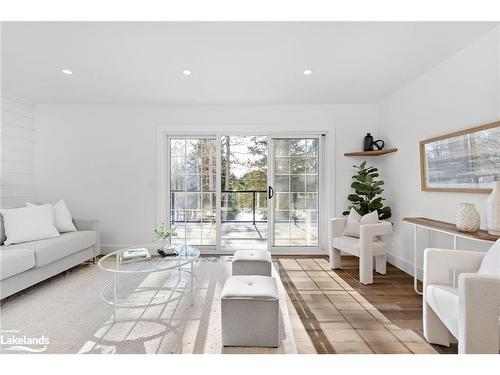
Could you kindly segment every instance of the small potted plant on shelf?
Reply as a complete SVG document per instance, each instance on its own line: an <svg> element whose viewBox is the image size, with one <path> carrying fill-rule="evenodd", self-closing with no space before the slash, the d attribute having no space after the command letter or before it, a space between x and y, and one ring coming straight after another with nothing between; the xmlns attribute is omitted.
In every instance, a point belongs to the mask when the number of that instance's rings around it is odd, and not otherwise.
<svg viewBox="0 0 500 375"><path fill-rule="evenodd" d="M165 253L173 253L175 250L175 246L173 246L171 242L172 238L178 237L175 227L167 228L165 227L165 223L162 223L161 226L155 229L154 232L155 237L160 250Z"/></svg>

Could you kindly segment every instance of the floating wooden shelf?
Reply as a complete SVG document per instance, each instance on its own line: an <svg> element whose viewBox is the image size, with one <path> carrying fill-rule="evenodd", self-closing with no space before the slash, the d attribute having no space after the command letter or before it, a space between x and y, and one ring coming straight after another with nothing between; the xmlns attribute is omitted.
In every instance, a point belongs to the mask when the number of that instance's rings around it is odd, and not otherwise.
<svg viewBox="0 0 500 375"><path fill-rule="evenodd" d="M351 152L343 154L346 156L378 156L387 154L392 153L398 151L398 149L396 148L387 148L382 150L368 151Z"/></svg>

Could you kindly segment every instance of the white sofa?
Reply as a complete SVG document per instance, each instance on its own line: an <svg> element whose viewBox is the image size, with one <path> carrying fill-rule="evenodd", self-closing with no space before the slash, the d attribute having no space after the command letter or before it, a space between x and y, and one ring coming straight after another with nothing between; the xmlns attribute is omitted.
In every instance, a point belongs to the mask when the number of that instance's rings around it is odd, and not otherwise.
<svg viewBox="0 0 500 375"><path fill-rule="evenodd" d="M64 233L59 237L10 245L4 245L5 239L6 241L2 215L0 215L0 299L3 299L26 288L86 261L96 258L100 253L99 222L95 220L72 220L79 231Z"/></svg>
<svg viewBox="0 0 500 375"><path fill-rule="evenodd" d="M355 256L359 258L359 274L360 282L365 285L373 283L373 279L374 257L375 259L375 271L381 274L386 274L386 261L387 243L379 239L379 236L388 235L392 233L392 224L386 221L382 221L376 224L364 224L359 226L360 238L357 238L344 235L347 219L345 218L333 218L329 220L329 253L330 265L332 269L337 269L341 268L341 251Z"/></svg>
<svg viewBox="0 0 500 375"><path fill-rule="evenodd" d="M494 260L498 267L498 273L486 275L478 271L485 256L483 252L435 249L425 249L424 258L424 278L423 313L424 335L428 342L441 345L449 346L452 336L458 340L458 353L499 353L500 331L499 321L500 311L500 260ZM458 272L458 284L455 277Z"/></svg>

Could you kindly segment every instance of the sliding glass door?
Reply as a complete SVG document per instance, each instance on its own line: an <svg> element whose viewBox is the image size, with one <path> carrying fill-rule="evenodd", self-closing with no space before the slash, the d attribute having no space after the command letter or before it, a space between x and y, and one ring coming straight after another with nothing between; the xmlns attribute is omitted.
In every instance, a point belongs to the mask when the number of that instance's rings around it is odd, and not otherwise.
<svg viewBox="0 0 500 375"><path fill-rule="evenodd" d="M176 228L179 236L177 242L208 248L218 251L230 252L240 249L267 249L277 251L319 249L321 245L320 211L322 195L321 148L321 136L279 136L238 134L234 135L219 134L211 136L167 136L168 184L168 209L170 225Z"/></svg>
<svg viewBox="0 0 500 375"><path fill-rule="evenodd" d="M251 135L222 135L221 141L221 250L232 251L241 249L264 250L268 248L267 207L267 165L268 161L267 154L268 137Z"/></svg>
<svg viewBox="0 0 500 375"><path fill-rule="evenodd" d="M191 245L216 245L216 200L217 143L215 138L194 138L169 138L170 192L170 224L177 229L179 240Z"/></svg>
<svg viewBox="0 0 500 375"><path fill-rule="evenodd" d="M271 219L272 247L319 247L319 210L320 188L320 138L272 138L271 147L271 179L270 192L272 212Z"/></svg>

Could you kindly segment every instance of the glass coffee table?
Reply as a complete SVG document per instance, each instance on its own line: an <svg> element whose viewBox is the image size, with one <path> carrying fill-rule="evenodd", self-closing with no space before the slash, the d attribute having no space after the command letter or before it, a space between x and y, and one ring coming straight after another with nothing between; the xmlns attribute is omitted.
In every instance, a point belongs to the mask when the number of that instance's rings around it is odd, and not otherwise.
<svg viewBox="0 0 500 375"><path fill-rule="evenodd" d="M194 286L196 278L193 267L200 257L200 251L194 247L183 245L176 247L177 255L162 257L158 254L156 245L152 244L130 248L126 248L118 250L106 255L99 260L98 265L102 270L113 275L113 280L102 288L101 297L104 301L114 307L113 320L116 322L117 308L141 308L168 303L181 298L189 292L192 306L194 302ZM128 262L123 260L123 254L126 250L145 248L149 250L151 258ZM129 291L121 290L125 280L120 280L126 277L133 279L140 278L139 284ZM159 274L153 280L143 281L150 278L152 274Z"/></svg>

